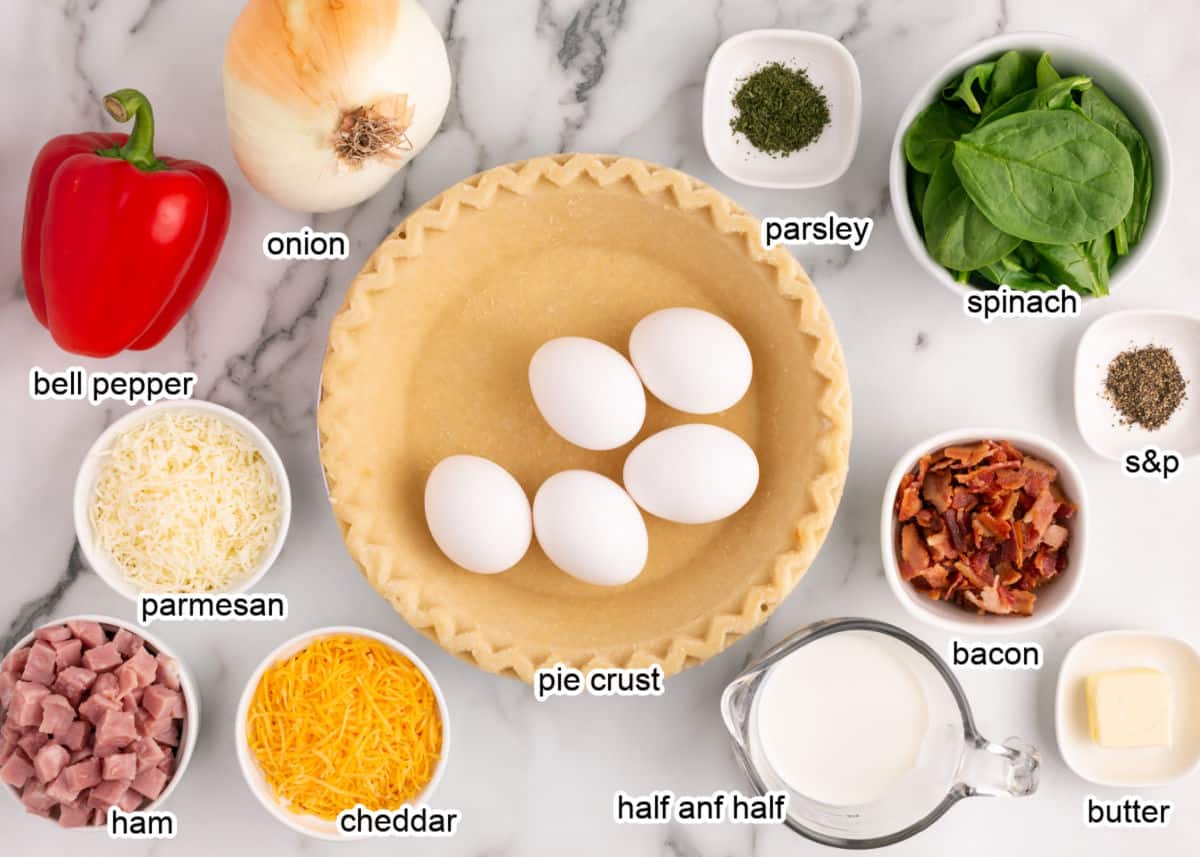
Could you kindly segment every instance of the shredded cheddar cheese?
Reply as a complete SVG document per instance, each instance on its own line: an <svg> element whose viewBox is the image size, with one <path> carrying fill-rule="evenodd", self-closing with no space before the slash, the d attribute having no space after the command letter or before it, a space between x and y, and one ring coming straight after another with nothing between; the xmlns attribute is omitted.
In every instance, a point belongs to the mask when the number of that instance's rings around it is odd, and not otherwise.
<svg viewBox="0 0 1200 857"><path fill-rule="evenodd" d="M150 592L221 592L253 571L277 538L281 517L279 488L276 478L256 445L241 430L217 417L199 411L167 410L119 435L104 454L89 513L96 540L133 584Z"/></svg>
<svg viewBox="0 0 1200 857"><path fill-rule="evenodd" d="M442 749L442 725L435 692L419 668L406 658L378 641L351 635L335 635L318 640L265 670L251 700L246 723L248 743L277 801L295 812L334 821L339 812L361 803L370 810L395 810L421 793L432 778Z"/></svg>

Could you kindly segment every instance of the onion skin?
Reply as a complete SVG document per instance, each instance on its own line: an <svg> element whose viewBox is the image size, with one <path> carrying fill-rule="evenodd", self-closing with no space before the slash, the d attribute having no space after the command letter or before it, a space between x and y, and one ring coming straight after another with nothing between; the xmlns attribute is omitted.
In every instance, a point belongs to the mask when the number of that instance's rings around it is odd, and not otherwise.
<svg viewBox="0 0 1200 857"><path fill-rule="evenodd" d="M285 207L302 212L328 212L359 203L379 191L436 134L450 97L450 70L444 42L424 9L414 0L249 0L235 23L227 43L224 68L224 93L231 143L238 164L254 188ZM349 159L335 149L336 136L363 115L372 117L372 127L392 128L396 144L360 159Z"/></svg>

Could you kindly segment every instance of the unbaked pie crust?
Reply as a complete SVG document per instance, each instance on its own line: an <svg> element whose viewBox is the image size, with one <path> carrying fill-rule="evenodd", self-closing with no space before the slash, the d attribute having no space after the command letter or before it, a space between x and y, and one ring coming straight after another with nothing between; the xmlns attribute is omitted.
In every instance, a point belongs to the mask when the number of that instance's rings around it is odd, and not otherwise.
<svg viewBox="0 0 1200 857"><path fill-rule="evenodd" d="M562 154L494 168L456 185L417 210L377 249L352 285L330 331L318 416L321 451L332 506L350 552L370 582L408 622L450 651L492 671L531 680L535 669L561 662L582 668L660 664L668 675L711 657L762 622L796 584L812 562L834 518L848 464L852 408L844 361L835 330L807 274L785 249L762 250L758 221L718 192L681 172L625 157ZM439 459L459 452L489 457L514 475L531 498L543 479L562 469L589 468L620 481L621 466L632 445L664 427L700 419L739 433L759 455L761 477L756 495L737 515L709 525L685 526L646 516L651 549L645 572L624 587L604 588L579 582L553 566L535 543L517 567L498 575L476 575L458 568L440 553L426 527L422 505L425 478ZM726 413L698 418L672 411L649 395L646 425L632 444L610 452L583 451L557 436L540 417L527 387L528 360L542 342L563 335L593 336L625 353L632 326L648 312L672 306L695 306L723 316L743 334L754 358L754 380L746 397Z"/></svg>

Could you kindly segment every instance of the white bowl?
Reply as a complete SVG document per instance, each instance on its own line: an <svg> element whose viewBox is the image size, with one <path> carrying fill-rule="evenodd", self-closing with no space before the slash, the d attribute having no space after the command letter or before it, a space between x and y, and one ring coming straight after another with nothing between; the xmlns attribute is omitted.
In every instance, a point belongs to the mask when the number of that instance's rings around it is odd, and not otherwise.
<svg viewBox="0 0 1200 857"><path fill-rule="evenodd" d="M903 607L915 618L946 630L966 635L983 634L1026 633L1049 623L1064 612L1080 591L1086 569L1088 502L1082 475L1064 450L1049 440L1031 433L1000 428L967 428L944 432L919 443L902 455L887 481L882 503L880 536L884 574L890 588ZM1068 564L1063 574L1038 590L1035 608L1032 616L977 614L955 605L932 599L901 578L895 547L896 527L894 501L903 475L914 468L921 456L952 445L986 440L1008 440L1020 451L1046 461L1057 469L1062 490L1078 509L1071 523L1067 548Z"/></svg>
<svg viewBox="0 0 1200 857"><path fill-rule="evenodd" d="M178 655L162 643L160 639L135 624L111 617L100 615L84 614L69 616L43 623L26 635L1 657L0 662L12 651L31 644L38 629L53 625L62 625L69 621L95 621L110 630L122 628L140 637L155 652L161 652L174 660L177 666L181 691L185 700L186 713L180 733L180 743L176 749L175 770L158 798L146 805L140 812L159 810L171 795L180 781L193 756L199 730L201 711L200 694L185 663ZM5 792L13 796L23 811L24 807L16 790L6 784L1 784ZM77 830L106 830L104 825L64 829Z"/></svg>
<svg viewBox="0 0 1200 857"><path fill-rule="evenodd" d="M800 30L764 29L743 32L728 39L716 49L707 69L703 96L702 131L705 148L714 165L729 178L747 185L769 188L805 188L822 186L838 179L849 167L858 145L862 107L861 83L855 59L841 43L829 36ZM813 84L822 88L829 104L830 122L816 141L803 150L781 157L773 157L754 148L741 134L735 134L729 124L737 113L731 102L739 81L772 61L805 68Z"/></svg>
<svg viewBox="0 0 1200 857"><path fill-rule="evenodd" d="M256 668L246 684L237 708L235 727L236 752L242 774L253 794L270 814L293 830L318 839L340 841L362 837L343 834L337 830L335 822L291 811L277 802L248 745L246 721L252 698L266 669L301 650L316 640L335 635L351 635L375 640L394 650L412 662L422 673L431 686L437 701L442 727L442 741L441 752L432 777L420 794L407 803L427 802L441 780L449 753L451 734L449 714L445 698L432 672L422 660L406 646L390 637L368 629L350 626L333 626L313 630L294 637L273 650Z"/></svg>
<svg viewBox="0 0 1200 857"><path fill-rule="evenodd" d="M993 59L1009 49L1032 53L1049 52L1056 68L1062 75L1081 74L1091 77L1129 117L1147 141L1153 158L1153 191L1145 233L1141 241L1124 257L1114 262L1110 277L1110 289L1114 289L1129 278L1156 241L1162 229L1170 200L1172 169L1170 148L1166 127L1151 97L1136 77L1117 62L1111 54L1069 36L1047 32L1016 32L988 38L955 56L918 89L902 115L892 145L889 174L891 204L905 243L916 260L939 282L959 296L964 293L964 286L954 280L947 270L930 257L912 215L908 198L907 163L903 149L904 136L916 116L938 97L946 84L972 64Z"/></svg>
<svg viewBox="0 0 1200 857"><path fill-rule="evenodd" d="M1056 692L1056 733L1061 753L1069 768L1084 779L1104 786L1134 788L1164 785L1200 770L1200 652L1185 641L1161 633L1117 630L1093 634L1082 639L1069 650L1060 668ZM1168 674L1172 687L1172 715L1173 745L1168 748L1140 748L1118 749L1101 747L1091 741L1084 682L1089 673L1136 667L1156 668Z"/></svg>
<svg viewBox="0 0 1200 857"><path fill-rule="evenodd" d="M1096 453L1106 458L1118 460L1128 453L1152 446L1176 452L1188 459L1200 454L1200 393L1194 385L1200 378L1200 317L1170 311L1128 310L1104 315L1091 324L1081 338L1076 353L1074 377L1075 419L1082 437ZM1117 410L1102 396L1109 362L1124 350L1152 344L1170 348L1185 380L1190 380L1187 397L1167 423L1156 431L1121 424Z"/></svg>
<svg viewBox="0 0 1200 857"><path fill-rule="evenodd" d="M205 413L216 417L238 429L255 444L274 475L279 489L279 528L275 541L264 554L256 568L232 586L230 592L243 592L253 587L271 567L277 558L287 537L291 514L291 494L287 474L279 454L269 440L249 419L230 409L207 401L188 400L156 403L131 412L113 423L99 436L87 453L78 473L74 489L73 508L75 530L82 554L88 565L114 590L135 602L142 590L127 580L123 572L107 552L96 543L89 515L103 454L109 449L119 435L167 410Z"/></svg>

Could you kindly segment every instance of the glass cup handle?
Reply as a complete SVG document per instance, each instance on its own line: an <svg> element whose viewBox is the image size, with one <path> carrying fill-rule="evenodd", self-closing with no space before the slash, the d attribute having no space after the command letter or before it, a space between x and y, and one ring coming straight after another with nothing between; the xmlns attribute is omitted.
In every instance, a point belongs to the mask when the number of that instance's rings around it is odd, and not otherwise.
<svg viewBox="0 0 1200 857"><path fill-rule="evenodd" d="M1031 795L1037 790L1039 782L1040 755L1036 748L1018 738L1010 738L1002 744L991 742L981 737L977 737L973 746L969 746L964 757L962 783L964 790L963 796L987 796L1020 797Z"/></svg>

